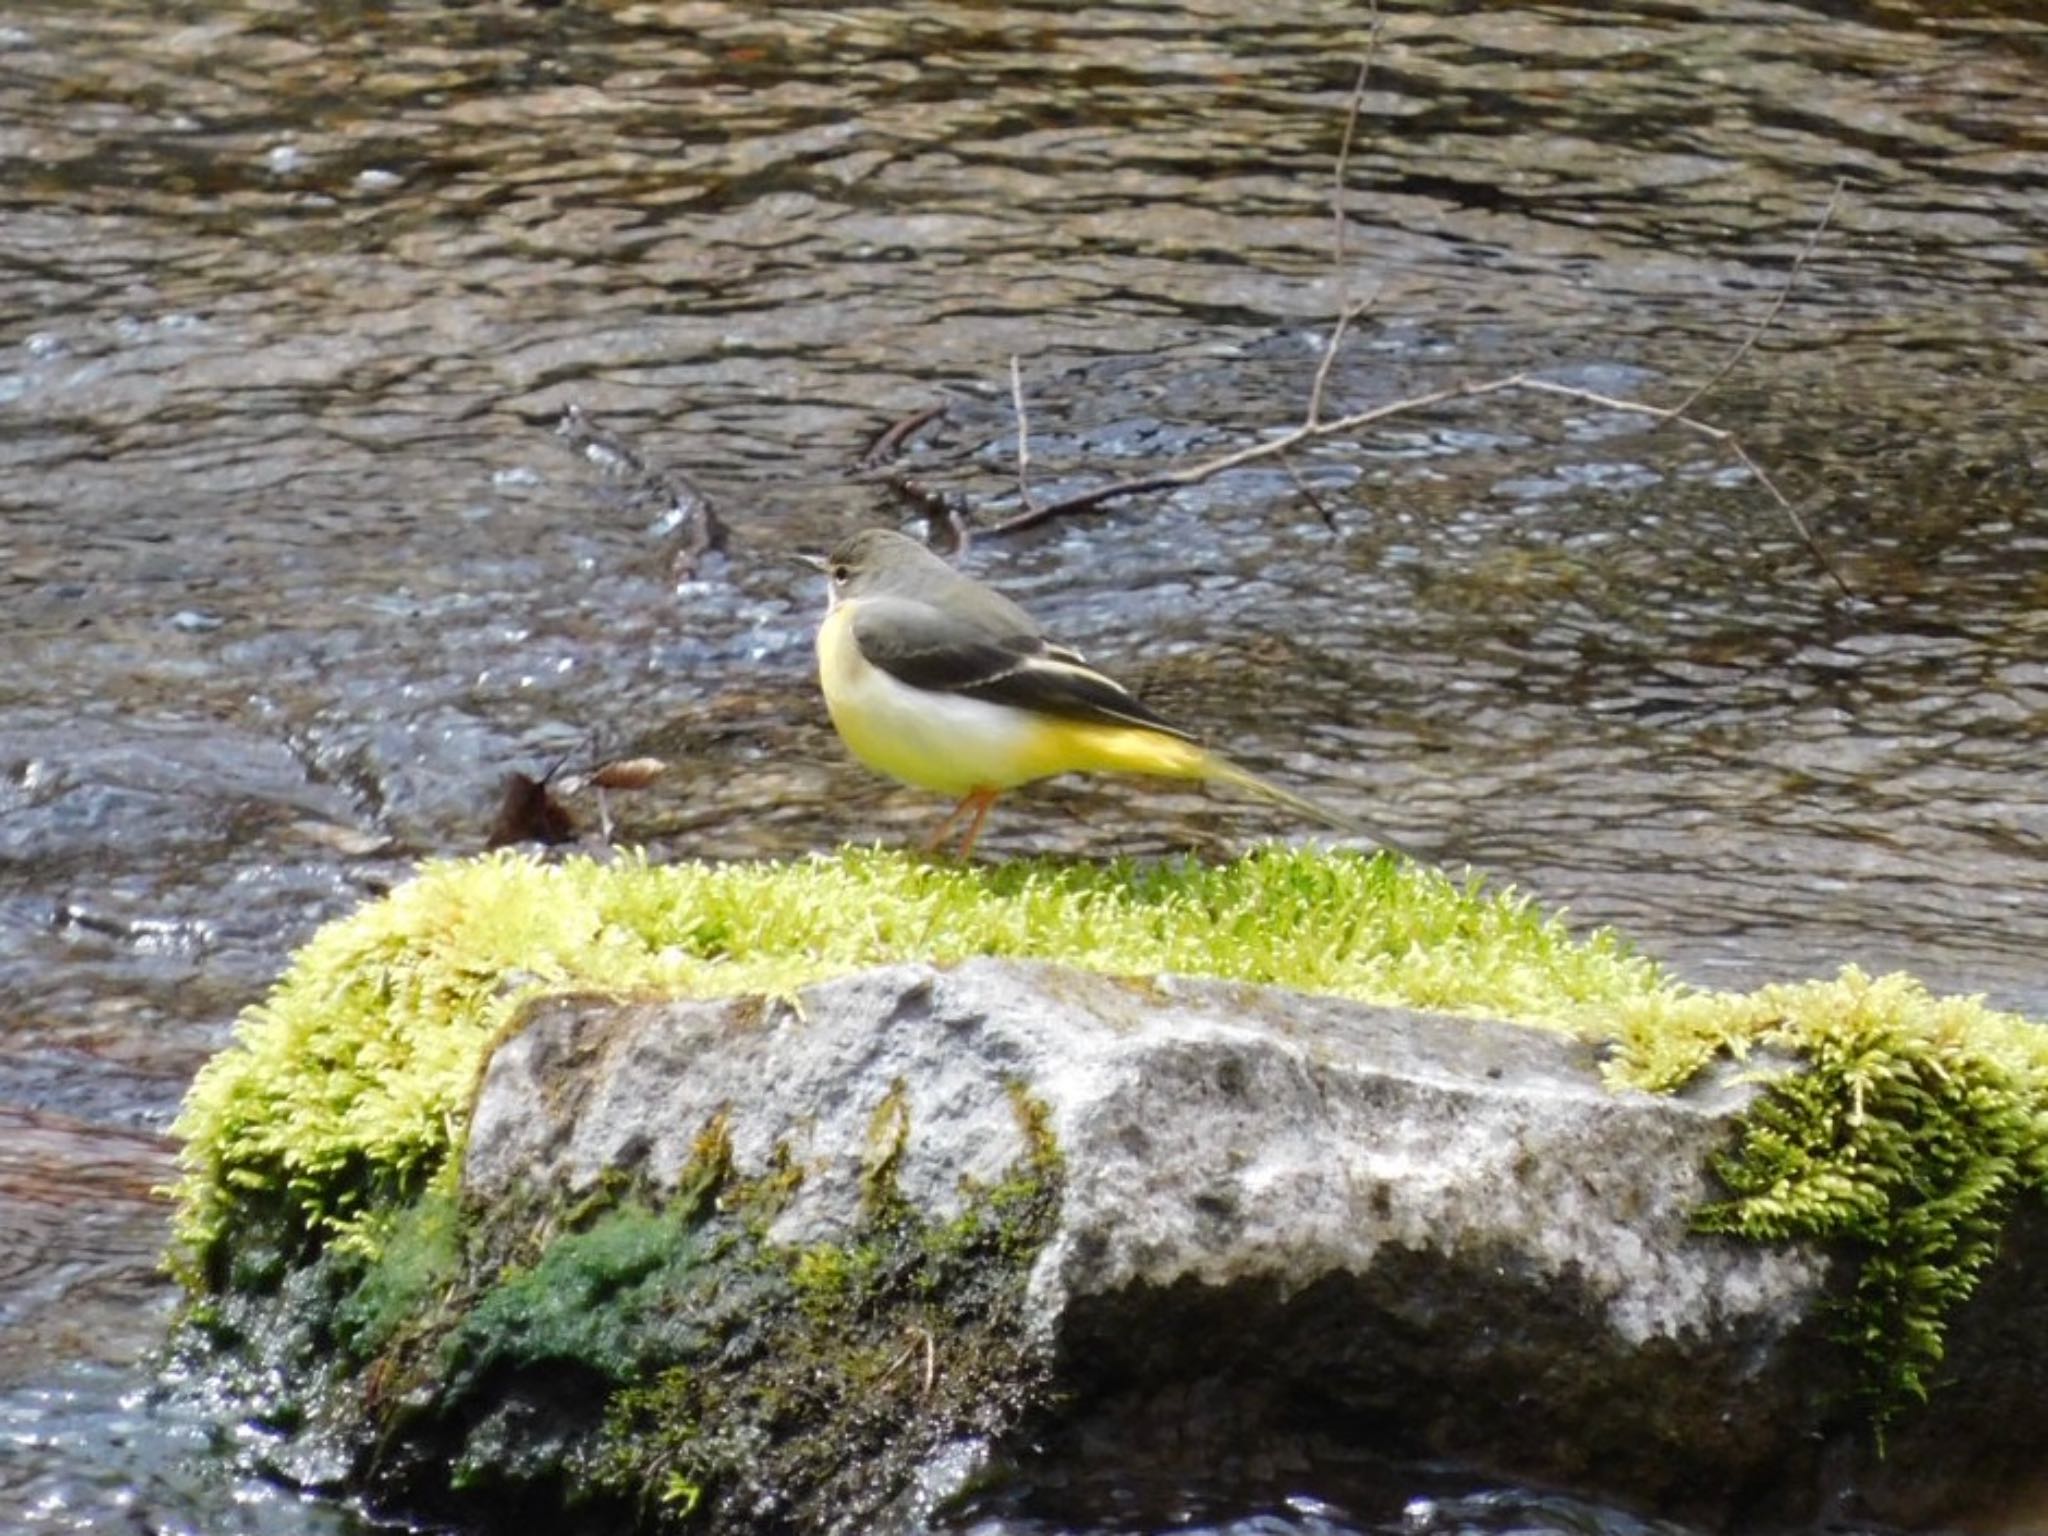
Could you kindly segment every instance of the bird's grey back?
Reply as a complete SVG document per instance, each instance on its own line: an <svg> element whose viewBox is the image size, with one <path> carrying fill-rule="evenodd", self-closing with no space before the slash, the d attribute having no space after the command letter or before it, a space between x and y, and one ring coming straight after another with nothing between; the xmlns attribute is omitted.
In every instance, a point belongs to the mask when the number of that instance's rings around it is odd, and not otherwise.
<svg viewBox="0 0 2048 1536"><path fill-rule="evenodd" d="M833 564L847 563L856 573L847 586L847 597L890 596L939 607L964 617L971 615L976 627L986 631L1009 631L1021 636L1039 637L1042 631L1030 615L1008 598L957 570L916 540L888 529L867 529L848 537L832 555Z"/></svg>

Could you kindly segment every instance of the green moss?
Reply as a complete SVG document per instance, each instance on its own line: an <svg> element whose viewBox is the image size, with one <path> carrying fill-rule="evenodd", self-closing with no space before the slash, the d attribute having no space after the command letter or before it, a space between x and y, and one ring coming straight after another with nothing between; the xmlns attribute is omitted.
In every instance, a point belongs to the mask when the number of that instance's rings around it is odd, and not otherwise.
<svg viewBox="0 0 2048 1536"><path fill-rule="evenodd" d="M1062 1163L1045 1130L1046 1109L1020 1090L1012 1098L1030 1142L1026 1155L991 1188L971 1192L965 1211L951 1223L926 1222L897 1197L871 1198L862 1225L846 1242L787 1249L764 1244L744 1250L747 1332L727 1336L613 1393L588 1463L592 1485L629 1500L649 1525L684 1528L701 1515L728 1529L755 1530L750 1511L808 1509L802 1528L842 1525L891 1499L939 1445L1010 1426L1034 1404L1044 1366L1031 1355L1022 1307L1031 1264L1055 1225ZM728 1266L719 1284L730 1289L735 1271Z"/></svg>
<svg viewBox="0 0 2048 1536"><path fill-rule="evenodd" d="M388 1349L407 1330L416 1329L433 1316L461 1271L463 1222L458 1200L451 1191L435 1188L398 1212L380 1212L374 1221L366 1224L356 1250L366 1261L337 1311L334 1330L338 1344L354 1360L366 1360Z"/></svg>
<svg viewBox="0 0 2048 1536"><path fill-rule="evenodd" d="M698 1255L691 1237L692 1213L685 1203L654 1210L638 1204L622 1206L598 1218L587 1231L555 1238L532 1267L508 1271L476 1299L446 1343L446 1364L457 1377L480 1376L499 1366L522 1367L548 1362L580 1364L615 1382L632 1379L656 1347L676 1298L688 1288Z"/></svg>
<svg viewBox="0 0 2048 1536"><path fill-rule="evenodd" d="M376 1451L379 1484L421 1513L444 1512L487 1526L577 1509L583 1528L752 1532L771 1506L782 1524L815 1530L869 1515L897 1496L939 1446L1011 1428L1034 1404L1044 1367L1033 1356L1022 1308L1029 1272L1058 1215L1060 1158L1041 1135L990 1189L971 1191L956 1221L931 1223L894 1196L876 1200L843 1241L790 1246L772 1242L759 1215L784 1195L778 1170L752 1181L733 1176L721 1124L703 1138L709 1150L673 1199L624 1190L572 1232L547 1208L474 1212L451 1241L451 1205L437 1192L376 1223L377 1253L366 1239L335 1246L294 1276L290 1310L298 1358L273 1362L280 1375L303 1378L332 1362L326 1341L338 1340ZM1014 1094L1020 1127L1044 1131L1044 1107Z"/></svg>
<svg viewBox="0 0 2048 1536"><path fill-rule="evenodd" d="M1066 1165L1051 1129L1049 1107L1031 1095L1023 1082L1013 1080L1005 1086L1027 1150L1017 1165L992 1187L970 1191L975 1197L953 1222L933 1228L926 1236L926 1245L937 1257L976 1251L990 1252L1019 1263L1035 1250L1053 1213L1047 1206L1048 1193L1062 1186Z"/></svg>
<svg viewBox="0 0 2048 1536"><path fill-rule="evenodd" d="M1494 894L1395 859L1274 847L1226 865L1018 862L992 867L932 864L903 854L860 849L796 864L544 863L512 853L431 865L387 898L321 930L194 1084L176 1130L183 1139L178 1225L190 1279L203 1288L226 1283L223 1236L263 1228L287 1254L307 1254L375 1209L404 1206L427 1185L454 1143L487 1044L535 994L581 986L672 996L786 995L823 977L910 957L942 964L981 954L1044 957L1107 972L1209 974L1370 1000L1563 1022L1586 1003L1655 989L1658 972L1605 932L1579 938L1511 892Z"/></svg>
<svg viewBox="0 0 2048 1536"><path fill-rule="evenodd" d="M845 1308L850 1297L860 1295L871 1287L883 1263L882 1249L871 1243L844 1244L822 1244L801 1251L791 1267L789 1278L800 1305L815 1316L826 1317Z"/></svg>
<svg viewBox="0 0 2048 1536"><path fill-rule="evenodd" d="M1871 980L1853 968L1834 981L1765 987L1754 994L1638 998L1618 1011L1616 1076L1645 1086L1676 1087L1723 1050L1739 1059L1759 1047L1793 1055L1800 1065L1767 1073L1770 1090L1747 1117L1737 1145L1716 1163L1729 1197L1699 1212L1700 1228L1768 1241L1802 1238L1844 1242L1858 1259L1853 1287L1838 1309L1838 1334L1863 1360L1862 1385L1879 1426L1927 1393L1942 1359L1947 1319L1994 1259L2005 1220L2019 1195L2048 1193L2048 1030L1970 998L1937 998L1903 975Z"/></svg>

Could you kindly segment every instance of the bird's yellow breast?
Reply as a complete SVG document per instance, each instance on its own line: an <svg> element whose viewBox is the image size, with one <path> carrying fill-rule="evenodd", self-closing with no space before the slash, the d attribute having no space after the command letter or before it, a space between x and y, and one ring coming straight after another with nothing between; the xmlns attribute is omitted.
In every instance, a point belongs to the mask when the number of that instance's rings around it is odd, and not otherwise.
<svg viewBox="0 0 2048 1536"><path fill-rule="evenodd" d="M820 683L835 727L855 757L874 770L912 785L958 797L976 790L1004 790L1032 780L1070 772L1117 772L1185 778L1207 777L1211 760L1199 747L1171 735L1137 726L1068 720L955 693L909 686L866 660L852 631L858 600L838 603L824 620L817 637Z"/></svg>

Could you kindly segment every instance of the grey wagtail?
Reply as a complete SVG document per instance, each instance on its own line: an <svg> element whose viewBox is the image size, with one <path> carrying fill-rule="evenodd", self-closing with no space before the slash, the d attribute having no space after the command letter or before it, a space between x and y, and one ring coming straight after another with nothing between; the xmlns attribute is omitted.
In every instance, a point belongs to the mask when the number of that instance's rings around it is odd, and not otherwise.
<svg viewBox="0 0 2048 1536"><path fill-rule="evenodd" d="M1217 781L1239 787L1346 831L1360 830L1348 819L1266 781L1202 746L1070 649L1052 643L1017 604L959 572L919 543L893 531L872 528L850 536L827 558L799 556L829 578L828 609L816 638L821 686L834 725L855 758L888 777L959 799L926 846L936 848L964 815L969 818L958 851L966 859L998 794L1030 781L1070 772L1105 772Z"/></svg>

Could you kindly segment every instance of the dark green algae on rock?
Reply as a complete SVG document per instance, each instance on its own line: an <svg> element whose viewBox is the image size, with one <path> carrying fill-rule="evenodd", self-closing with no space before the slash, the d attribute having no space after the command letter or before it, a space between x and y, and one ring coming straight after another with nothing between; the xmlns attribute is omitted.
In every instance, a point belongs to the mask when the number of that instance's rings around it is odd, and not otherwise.
<svg viewBox="0 0 2048 1536"><path fill-rule="evenodd" d="M234 1366L238 1394L262 1421L295 1435L274 1468L292 1482L352 1492L413 1518L495 1530L545 1510L551 1530L864 1531L913 1524L979 1466L981 1449L1039 1409L1047 1372L1025 1324L1025 1285L1057 1214L1063 1168L1037 1108L1020 1089L1012 1104L1030 1150L999 1183L969 1192L961 1211L943 1222L924 1218L901 1199L889 1174L910 1120L879 1122L861 1219L839 1242L777 1244L767 1231L798 1176L790 1165L755 1179L735 1174L726 1124L715 1120L698 1137L700 1159L669 1192L622 1175L570 1205L519 1202L482 1210L435 1190L391 1216L372 1257L361 1244L335 1244L264 1297L244 1290L193 1309L189 1343Z"/></svg>

